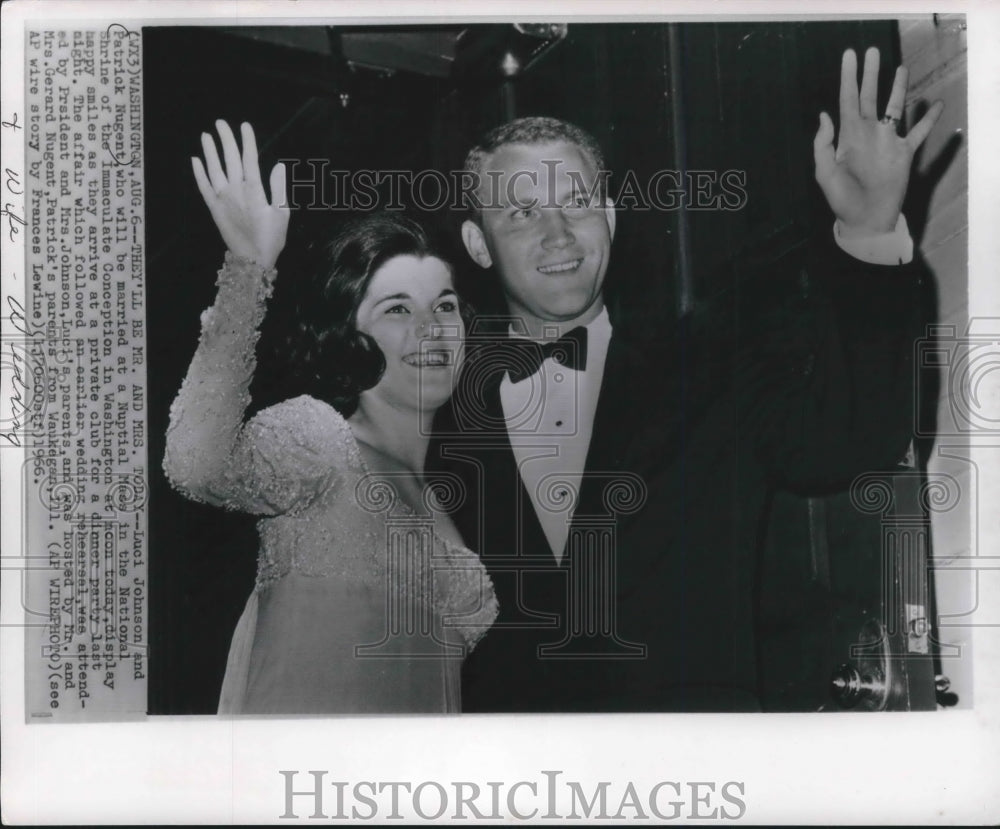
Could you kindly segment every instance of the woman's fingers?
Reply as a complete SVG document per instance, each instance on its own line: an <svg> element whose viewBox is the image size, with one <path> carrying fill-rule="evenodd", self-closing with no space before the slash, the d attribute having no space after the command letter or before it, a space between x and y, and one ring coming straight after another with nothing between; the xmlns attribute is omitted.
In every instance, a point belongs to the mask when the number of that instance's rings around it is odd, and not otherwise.
<svg viewBox="0 0 1000 829"><path fill-rule="evenodd" d="M255 189L262 188L257 146L253 129L249 123L245 122L241 126L241 133L243 149L242 164L243 177L247 184Z"/></svg>
<svg viewBox="0 0 1000 829"><path fill-rule="evenodd" d="M192 157L192 167L197 186L202 197L205 202L210 208L217 196L207 175L201 160L196 157Z"/></svg>
<svg viewBox="0 0 1000 829"><path fill-rule="evenodd" d="M834 128L831 118L826 112L822 112L819 117L819 127L814 140L814 156L816 177L818 181L825 182L832 178L836 167L835 151L833 143L834 139Z"/></svg>
<svg viewBox="0 0 1000 829"><path fill-rule="evenodd" d="M290 210L286 198L286 172L284 164L278 162L271 171L269 183L271 198L270 206L286 211Z"/></svg>
<svg viewBox="0 0 1000 829"><path fill-rule="evenodd" d="M228 180L233 183L241 182L244 177L240 154L235 137L227 122L220 119L215 122L222 146Z"/></svg>
<svg viewBox="0 0 1000 829"><path fill-rule="evenodd" d="M207 169L207 174L213 190L216 194L222 190L226 183L225 173L223 172L214 140L208 133L202 133L201 138L202 146L205 157L205 165Z"/></svg>

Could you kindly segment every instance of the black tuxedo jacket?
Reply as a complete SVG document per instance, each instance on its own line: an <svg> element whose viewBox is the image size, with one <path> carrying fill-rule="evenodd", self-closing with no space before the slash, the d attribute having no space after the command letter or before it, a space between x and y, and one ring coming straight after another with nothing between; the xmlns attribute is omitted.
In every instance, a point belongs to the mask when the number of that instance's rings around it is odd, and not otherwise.
<svg viewBox="0 0 1000 829"><path fill-rule="evenodd" d="M824 491L846 484L862 470L892 467L904 454L912 433L913 389L912 353L923 326L920 264L893 267L865 265L846 255L831 242L799 246L758 278L740 279L730 302L683 320L656 342L635 343L617 326L610 343L582 486L563 559L556 563L519 475L504 424L498 387L505 372L503 342L475 345L450 406L440 414L427 465L461 479L465 495L453 516L467 544L479 553L494 582L501 615L463 666L463 711L737 711L758 709L753 605L757 539L770 486Z"/></svg>

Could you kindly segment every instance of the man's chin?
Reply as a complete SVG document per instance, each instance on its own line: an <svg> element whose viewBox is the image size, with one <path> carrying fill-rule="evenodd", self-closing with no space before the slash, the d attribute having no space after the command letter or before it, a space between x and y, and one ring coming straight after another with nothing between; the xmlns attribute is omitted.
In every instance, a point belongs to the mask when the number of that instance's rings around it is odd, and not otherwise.
<svg viewBox="0 0 1000 829"><path fill-rule="evenodd" d="M591 313L598 303L590 297L572 302L553 303L544 309L544 318L556 322L562 323L576 320ZM595 310L591 316L596 316Z"/></svg>

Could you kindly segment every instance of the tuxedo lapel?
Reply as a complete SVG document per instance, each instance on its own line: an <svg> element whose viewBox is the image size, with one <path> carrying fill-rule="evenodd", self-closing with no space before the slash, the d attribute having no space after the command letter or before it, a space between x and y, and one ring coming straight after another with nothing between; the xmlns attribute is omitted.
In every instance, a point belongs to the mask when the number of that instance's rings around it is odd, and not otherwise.
<svg viewBox="0 0 1000 829"><path fill-rule="evenodd" d="M663 380L663 366L654 371L642 349L621 337L612 335L606 358L579 498L573 520L609 516L606 498L608 486L645 473L656 463L657 453L650 444L652 439L659 436L658 401ZM534 507L519 473L501 402L500 385L505 373L503 347L480 353L478 360L490 360L490 366L477 369L478 375L488 377L479 394L477 434L483 441L482 461L487 479L487 502L483 502L486 533L509 542L516 538L516 555L524 555L526 565L531 561L550 566L554 561L538 554L543 550L552 555ZM483 549L494 555L512 555L512 549L498 551L489 538L483 538ZM505 528L496 527L498 516L507 516L512 526ZM564 546L562 564L567 563Z"/></svg>
<svg viewBox="0 0 1000 829"><path fill-rule="evenodd" d="M585 470L590 471L612 471L622 468L623 452L627 446L627 430L631 420L641 414L641 407L634 404L634 390L630 390L627 385L631 374L631 349L618 337L613 336L609 344L593 426Z"/></svg>
<svg viewBox="0 0 1000 829"><path fill-rule="evenodd" d="M637 473L644 467L642 445L637 445L636 436L641 434L650 414L645 403L653 403L637 396L636 390L654 379L644 372L640 351L617 335L612 337L607 354L579 500L573 519L607 514L604 498L605 487L624 473Z"/></svg>

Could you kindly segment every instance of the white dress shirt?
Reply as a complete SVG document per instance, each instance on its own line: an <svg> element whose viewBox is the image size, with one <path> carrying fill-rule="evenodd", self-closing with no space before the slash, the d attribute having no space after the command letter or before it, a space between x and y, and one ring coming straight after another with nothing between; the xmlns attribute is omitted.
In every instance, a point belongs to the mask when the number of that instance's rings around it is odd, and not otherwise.
<svg viewBox="0 0 1000 829"><path fill-rule="evenodd" d="M545 359L537 373L514 384L506 375L500 384L500 396L508 434L522 480L556 560L561 560L582 482L612 329L606 308L586 326L588 333L586 369L582 371L565 368L550 357ZM896 228L891 233L844 237L839 221L835 223L834 236L837 243L845 252L860 260L875 264L894 265L906 263L912 259L913 246L904 216L900 215ZM561 333L554 325L542 342L557 339Z"/></svg>
<svg viewBox="0 0 1000 829"><path fill-rule="evenodd" d="M514 384L506 375L500 384L500 398L510 440L521 477L555 558L561 559L576 506L590 442L612 329L606 308L587 325L586 370L568 369L550 357L543 360L540 371ZM554 326L542 342L558 339L560 331Z"/></svg>

